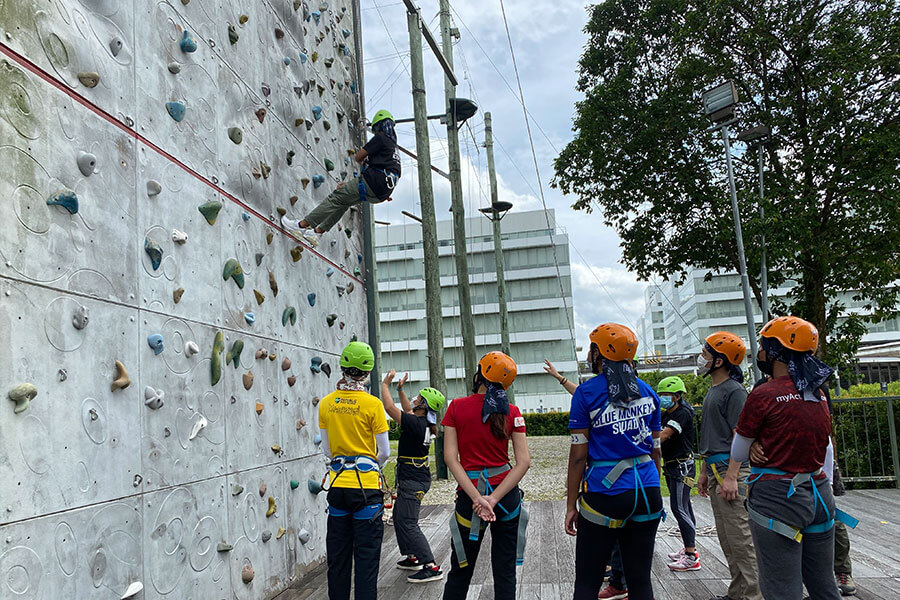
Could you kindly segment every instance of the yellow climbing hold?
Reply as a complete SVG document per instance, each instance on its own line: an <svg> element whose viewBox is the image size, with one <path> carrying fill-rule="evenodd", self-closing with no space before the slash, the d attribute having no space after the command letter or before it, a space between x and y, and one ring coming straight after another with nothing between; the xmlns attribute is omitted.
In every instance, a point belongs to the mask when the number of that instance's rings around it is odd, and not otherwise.
<svg viewBox="0 0 900 600"><path fill-rule="evenodd" d="M265 298L265 296L259 291L255 289L254 290L254 294L258 305L260 305L264 302Z"/></svg>
<svg viewBox="0 0 900 600"><path fill-rule="evenodd" d="M286 531L283 527L279 527L277 531L276 538L277 539L281 539L281 537L283 537L286 532Z"/></svg>
<svg viewBox="0 0 900 600"><path fill-rule="evenodd" d="M276 513L277 508L275 498L269 495L268 500L268 508L266 514L267 519Z"/></svg>
<svg viewBox="0 0 900 600"><path fill-rule="evenodd" d="M257 415L261 415L264 409L264 404L259 402L257 402L255 406L255 408Z"/></svg>

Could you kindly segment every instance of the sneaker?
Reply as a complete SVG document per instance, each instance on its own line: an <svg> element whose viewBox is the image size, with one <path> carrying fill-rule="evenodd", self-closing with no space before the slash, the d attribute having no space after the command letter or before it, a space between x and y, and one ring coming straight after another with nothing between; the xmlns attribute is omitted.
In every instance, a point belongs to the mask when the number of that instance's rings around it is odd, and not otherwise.
<svg viewBox="0 0 900 600"><path fill-rule="evenodd" d="M856 588L852 576L848 573L837 573L835 576L839 590L842 596L851 596L856 594Z"/></svg>
<svg viewBox="0 0 900 600"><path fill-rule="evenodd" d="M284 229L293 234L296 234L301 232L303 228L301 228L298 221L290 218L286 215L281 217L281 224Z"/></svg>
<svg viewBox="0 0 900 600"><path fill-rule="evenodd" d="M676 561L667 565L670 570L678 572L693 571L700 570L701 566L699 556L685 553Z"/></svg>
<svg viewBox="0 0 900 600"><path fill-rule="evenodd" d="M668 558L674 561L677 561L680 557L685 555L685 549L683 548L676 552L668 554Z"/></svg>
<svg viewBox="0 0 900 600"><path fill-rule="evenodd" d="M299 221L292 219L286 215L281 217L281 226L292 235L296 237L300 236L313 247L318 246L321 235L315 232L314 228L304 228L300 226Z"/></svg>
<svg viewBox="0 0 900 600"><path fill-rule="evenodd" d="M628 596L627 590L618 589L611 585L608 585L598 593L598 600L627 600Z"/></svg>
<svg viewBox="0 0 900 600"><path fill-rule="evenodd" d="M416 573L407 577L407 581L411 583L424 583L442 580L444 575L440 568L436 565L431 567L423 567Z"/></svg>
<svg viewBox="0 0 900 600"><path fill-rule="evenodd" d="M397 562L397 569L412 570L418 571L422 569L423 563L417 559L404 558L403 560Z"/></svg>

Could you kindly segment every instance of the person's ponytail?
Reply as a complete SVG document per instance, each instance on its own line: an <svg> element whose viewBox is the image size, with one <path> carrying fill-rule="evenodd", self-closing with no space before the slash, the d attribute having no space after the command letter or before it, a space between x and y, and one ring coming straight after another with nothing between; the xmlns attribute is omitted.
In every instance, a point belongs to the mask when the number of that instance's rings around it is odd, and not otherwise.
<svg viewBox="0 0 900 600"><path fill-rule="evenodd" d="M509 429L507 415L500 413L493 413L488 418L489 427L492 434L496 439L507 441L510 437L510 431Z"/></svg>

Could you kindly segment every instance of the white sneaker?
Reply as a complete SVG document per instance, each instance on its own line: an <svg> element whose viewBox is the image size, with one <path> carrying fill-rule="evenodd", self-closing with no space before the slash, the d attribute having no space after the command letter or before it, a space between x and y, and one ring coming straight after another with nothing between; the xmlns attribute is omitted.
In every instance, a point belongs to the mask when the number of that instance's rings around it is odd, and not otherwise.
<svg viewBox="0 0 900 600"><path fill-rule="evenodd" d="M683 548L676 552L668 554L668 558L674 561L677 561L681 556L685 555L685 549Z"/></svg>
<svg viewBox="0 0 900 600"><path fill-rule="evenodd" d="M300 226L299 221L290 218L285 215L281 219L281 223L282 227L295 237L301 237L313 247L318 246L321 235L315 232L314 228L304 228Z"/></svg>
<svg viewBox="0 0 900 600"><path fill-rule="evenodd" d="M317 247L319 244L321 238L321 234L317 233L313 228L305 228L301 230L302 237L313 247Z"/></svg>
<svg viewBox="0 0 900 600"><path fill-rule="evenodd" d="M290 218L286 215L281 217L281 226L292 234L300 234L302 230L299 224L299 221Z"/></svg>

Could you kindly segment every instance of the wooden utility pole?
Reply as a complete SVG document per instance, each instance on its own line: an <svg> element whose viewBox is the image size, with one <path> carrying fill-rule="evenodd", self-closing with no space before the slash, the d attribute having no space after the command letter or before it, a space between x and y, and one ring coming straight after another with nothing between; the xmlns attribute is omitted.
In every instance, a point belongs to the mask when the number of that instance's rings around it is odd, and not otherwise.
<svg viewBox="0 0 900 600"><path fill-rule="evenodd" d="M503 260L501 232L501 215L498 209L498 188L494 162L491 112L484 113L485 135L484 145L486 149L490 186L492 212L490 217L493 225L493 235L499 310L501 341L501 348L504 353L511 356L510 338L508 314L506 295L505 272ZM513 390L507 390L511 403L513 400Z"/></svg>
<svg viewBox="0 0 900 600"><path fill-rule="evenodd" d="M453 217L453 231L459 312L459 316L465 372L463 383L463 390L473 380L476 370L476 352L474 318L472 314L467 257L465 221L465 213L462 190L458 125L455 113L450 104L456 93L456 85L445 75L444 86L447 111L447 132L449 167L451 191L451 209ZM442 53L448 65L453 69L453 55L449 0L440 0L439 9L442 49Z"/></svg>
<svg viewBox="0 0 900 600"><path fill-rule="evenodd" d="M442 391L447 392L443 351L442 311L437 233L432 181L430 147L427 121L426 98L420 25L421 15L417 9L407 13L410 48L410 67L411 73L418 173L421 208L425 288L426 327L430 386ZM443 459L443 432L436 439L436 469L438 477L447 478L447 469Z"/></svg>

